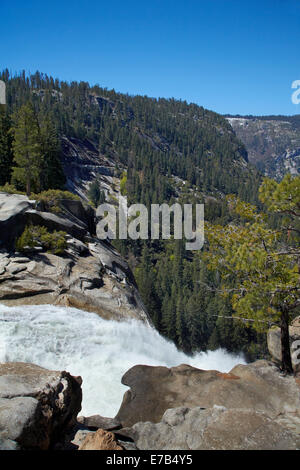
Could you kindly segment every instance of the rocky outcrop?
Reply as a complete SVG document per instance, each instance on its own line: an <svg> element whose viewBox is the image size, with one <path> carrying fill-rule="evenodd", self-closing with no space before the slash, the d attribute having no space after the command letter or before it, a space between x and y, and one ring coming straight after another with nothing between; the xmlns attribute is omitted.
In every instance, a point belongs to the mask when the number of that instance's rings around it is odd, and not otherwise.
<svg viewBox="0 0 300 470"><path fill-rule="evenodd" d="M104 318L111 319L134 318L149 322L148 315L137 290L133 276L127 264L109 243L99 240L92 235L95 230L94 210L89 207L85 208L80 201L66 200L59 201L62 212L58 215L45 211L48 207L37 205L25 196L0 193L0 252L0 303L7 305L32 305L49 304L70 306L97 313ZM45 252L39 245L22 255L13 251L15 240L29 224L45 226L49 231L60 230L67 232L67 247L63 255L57 255Z"/></svg>
<svg viewBox="0 0 300 470"><path fill-rule="evenodd" d="M81 406L81 378L72 377L66 372L50 371L32 364L16 363L0 364L0 450L36 449L73 450L262 450L295 450L300 448L300 378L281 375L277 367L266 361L258 361L248 365L238 365L227 374L216 371L204 371L185 365L172 368L136 366L128 371L132 388L129 392L132 400L126 404L125 400L117 417L113 419L96 416L76 418ZM142 399L146 410L142 411ZM120 422L118 416L123 418Z"/></svg>
<svg viewBox="0 0 300 470"><path fill-rule="evenodd" d="M30 224L44 226L51 231L56 230L64 231L82 241L88 233L93 230L92 234L95 234L96 228L91 226L91 216L90 209L85 209L80 200L76 201L60 201L61 213L58 215L49 211L45 211L45 205L32 200L29 200L27 196L0 192L0 248L13 250L15 245L15 241L23 232L25 227ZM81 216L76 217L76 213L78 216L81 211Z"/></svg>
<svg viewBox="0 0 300 470"><path fill-rule="evenodd" d="M280 179L288 172L295 175L300 173L300 129L297 120L292 116L286 116L281 119L272 117L261 119L262 118L251 116L253 117L229 117L227 118L239 139L243 142L247 150L250 162L257 166L259 170L269 177Z"/></svg>
<svg viewBox="0 0 300 470"><path fill-rule="evenodd" d="M124 375L122 382L131 387L125 394L122 405L116 417L125 427L115 432L118 439L132 439L139 450L269 450L300 449L300 387L299 378L291 376L283 376L275 365L266 361L257 361L251 364L235 366L229 373L200 370L184 364L170 369L163 367L135 366Z"/></svg>
<svg viewBox="0 0 300 470"><path fill-rule="evenodd" d="M84 199L86 199L86 191L90 183L97 177L101 182L102 188L107 188L107 185L111 185L113 179L115 164L113 160L99 153L97 149L97 145L86 139L82 140L75 138L69 138L65 136L62 139L62 154L61 159L64 172L67 182L67 186L69 190L77 194Z"/></svg>
<svg viewBox="0 0 300 470"><path fill-rule="evenodd" d="M81 445L80 445L78 450L109 450L113 451L118 450L124 450L124 448L120 445L115 436L114 433L100 429L99 429L94 433L88 433Z"/></svg>
<svg viewBox="0 0 300 470"><path fill-rule="evenodd" d="M170 409L165 412L160 422L156 424L150 422L138 423L128 430L123 430L124 434L133 438L139 450L270 450L296 450L300 440L296 435L270 418L264 413L252 410L242 409L228 409L218 406L211 408L204 409L200 407L190 408L185 407Z"/></svg>
<svg viewBox="0 0 300 470"><path fill-rule="evenodd" d="M143 366L139 365L132 368L123 376L122 383L130 387L124 396L123 402L116 418L122 423L123 427L130 427L139 422L146 422L159 423L167 409L181 407L192 408L199 407L211 410L215 405L224 407L229 410L239 409L250 410L254 413L263 413L271 419L293 431L300 433L300 391L298 379L292 376L283 377L277 367L268 361L258 361L248 365L239 365L233 368L228 374L215 371L205 371L186 365L171 368Z"/></svg>
<svg viewBox="0 0 300 470"><path fill-rule="evenodd" d="M50 371L32 364L24 363L6 363L0 365L0 449L4 450L13 449L35 449L46 450L52 447L76 422L77 415L81 408L82 393L81 388L81 377L73 377L67 372Z"/></svg>
<svg viewBox="0 0 300 470"><path fill-rule="evenodd" d="M291 353L293 369L297 372L300 372L300 317L296 317L292 322L289 328L290 342ZM274 362L280 365L282 357L281 350L281 335L280 328L276 327L272 327L268 332L267 338L268 348Z"/></svg>

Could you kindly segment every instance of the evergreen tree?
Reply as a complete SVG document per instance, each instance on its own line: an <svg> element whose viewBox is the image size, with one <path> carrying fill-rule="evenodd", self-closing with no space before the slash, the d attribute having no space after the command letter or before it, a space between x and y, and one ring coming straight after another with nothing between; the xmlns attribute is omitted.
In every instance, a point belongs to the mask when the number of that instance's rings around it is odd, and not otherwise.
<svg viewBox="0 0 300 470"><path fill-rule="evenodd" d="M54 189L63 189L66 179L62 167L60 157L61 153L60 142L55 127L49 117L47 115L42 121L40 129L41 154L43 157L41 162L40 177L40 186L41 190Z"/></svg>
<svg viewBox="0 0 300 470"><path fill-rule="evenodd" d="M34 109L32 105L29 103L22 106L17 114L14 126L13 127L14 138L13 142L14 162L16 166L13 167L12 182L15 182L25 188L28 196L30 196L33 186L35 190L40 190L40 176L43 163L41 140L40 129L37 117Z"/></svg>
<svg viewBox="0 0 300 470"><path fill-rule="evenodd" d="M300 290L299 279L299 260L300 256L299 245L300 197L300 176L293 177L288 173L280 183L266 178L260 188L260 197L268 211L285 215L281 231L274 230L268 225L266 215L257 211L256 207L243 202L235 197L228 197L228 202L232 211L241 218L238 224L231 224L224 227L218 225L208 224L206 231L210 247L208 257L211 269L220 271L222 277L224 294L235 292L232 296L232 306L237 316L250 320L258 331L264 331L271 325L279 325L281 330L281 340L282 370L288 373L293 372L290 349L289 336L289 322L295 312L299 311L300 303L299 294ZM234 290L228 283L230 276L234 276L235 280Z"/></svg>
<svg viewBox="0 0 300 470"><path fill-rule="evenodd" d="M100 181L97 179L90 184L88 191L88 196L89 198L95 206L96 207L101 204L105 202L105 192L101 189L101 185Z"/></svg>

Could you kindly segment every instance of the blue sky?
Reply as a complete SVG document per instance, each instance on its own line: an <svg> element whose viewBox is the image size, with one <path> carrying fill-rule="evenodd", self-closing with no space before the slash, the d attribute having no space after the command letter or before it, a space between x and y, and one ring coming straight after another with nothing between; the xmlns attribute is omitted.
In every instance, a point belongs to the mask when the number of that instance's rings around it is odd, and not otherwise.
<svg viewBox="0 0 300 470"><path fill-rule="evenodd" d="M300 79L300 0L294 0L138 0L123 0L97 1L67 0L43 2L33 0L23 1L0 0L1 30L0 67L15 71L41 71L64 80L82 80L130 94L140 94L157 97L173 97L202 105L221 113L242 114L300 114L300 105L291 103L292 81Z"/></svg>

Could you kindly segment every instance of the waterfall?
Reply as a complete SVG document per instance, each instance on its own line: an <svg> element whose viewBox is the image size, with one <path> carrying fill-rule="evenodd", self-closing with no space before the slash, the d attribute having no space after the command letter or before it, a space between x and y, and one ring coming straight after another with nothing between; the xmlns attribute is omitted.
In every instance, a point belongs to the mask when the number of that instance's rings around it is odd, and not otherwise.
<svg viewBox="0 0 300 470"><path fill-rule="evenodd" d="M121 384L122 375L133 366L139 364L170 367L185 363L201 369L215 369L226 373L238 363L245 363L243 357L232 355L222 350L199 353L191 357L177 350L174 344L164 338L154 329L136 320L118 322L104 319L95 314L71 308L57 307L49 305L7 307L0 304L0 362L17 361L33 363L52 370L65 370L76 376L80 375L83 379L83 401L81 414L88 416L94 414L111 417L115 416L121 404L123 395L127 388Z"/></svg>

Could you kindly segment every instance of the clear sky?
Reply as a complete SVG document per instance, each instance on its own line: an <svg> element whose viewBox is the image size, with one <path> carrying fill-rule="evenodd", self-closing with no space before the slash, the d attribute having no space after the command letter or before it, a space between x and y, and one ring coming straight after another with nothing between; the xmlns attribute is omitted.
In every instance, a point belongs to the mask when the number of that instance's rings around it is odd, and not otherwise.
<svg viewBox="0 0 300 470"><path fill-rule="evenodd" d="M300 79L300 0L85 0L38 1L34 0L0 0L1 33L0 68L7 68L13 72L24 69L31 72L40 71L67 81L82 80L121 92L159 97L173 97L196 103L221 113L242 114L300 114L300 106L292 103L292 82Z"/></svg>

